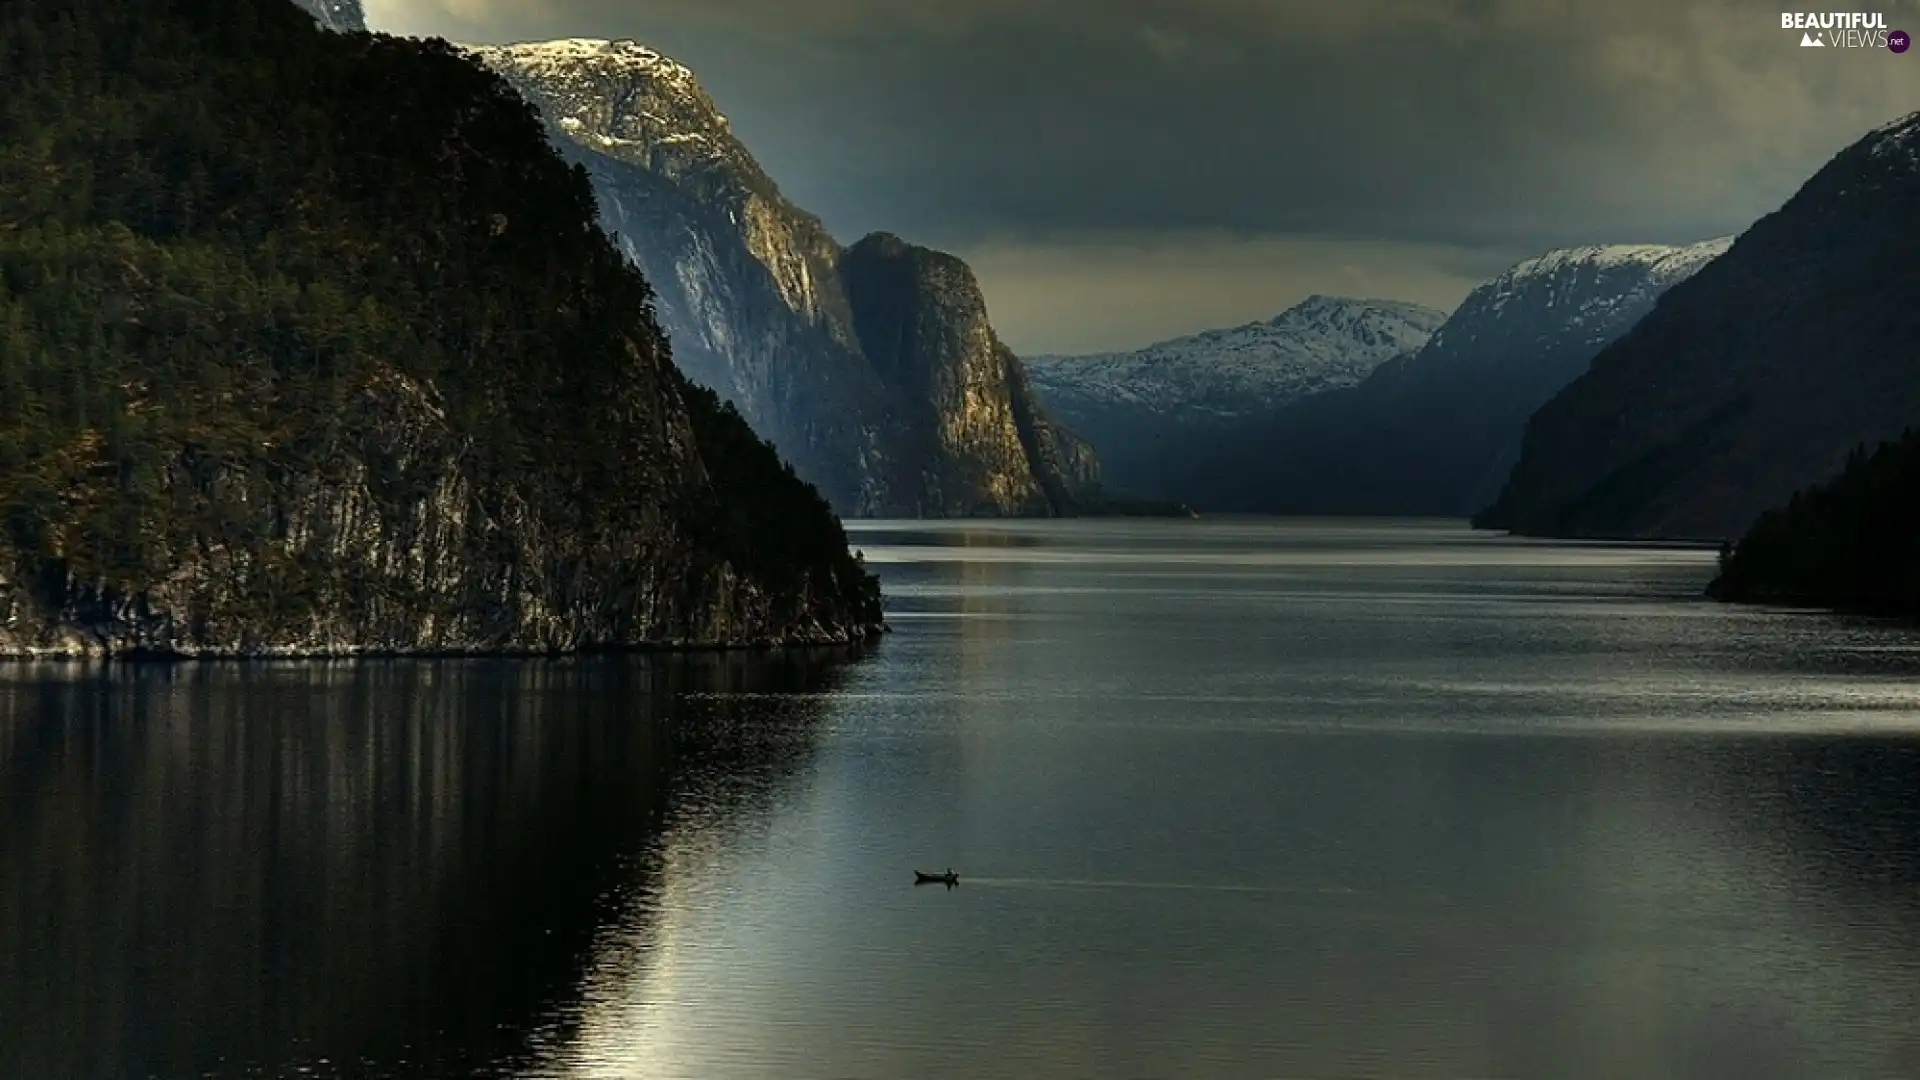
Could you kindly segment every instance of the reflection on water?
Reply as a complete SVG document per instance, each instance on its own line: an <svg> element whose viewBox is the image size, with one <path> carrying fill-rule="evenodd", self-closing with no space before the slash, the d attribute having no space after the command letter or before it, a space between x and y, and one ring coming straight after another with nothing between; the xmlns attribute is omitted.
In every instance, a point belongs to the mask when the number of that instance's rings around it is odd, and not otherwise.
<svg viewBox="0 0 1920 1080"><path fill-rule="evenodd" d="M530 1033L574 995L600 924L658 887L657 837L677 829L712 847L770 804L806 761L824 693L841 677L829 661L713 658L506 663L479 662L96 667L37 665L0 668L0 1037L0 1077L282 1075L300 1066L321 1074L450 1076L526 1057Z"/></svg>
<svg viewBox="0 0 1920 1080"><path fill-rule="evenodd" d="M1504 541L1440 523L1241 522L862 523L854 537L886 579L896 634L856 664L807 659L123 669L109 674L18 668L0 675L0 1076L263 1074L690 1078L1096 1077L1659 1078L1810 1080L1920 1076L1920 636L1900 624L1700 603L1712 552ZM953 866L960 888L914 889L910 871Z"/></svg>

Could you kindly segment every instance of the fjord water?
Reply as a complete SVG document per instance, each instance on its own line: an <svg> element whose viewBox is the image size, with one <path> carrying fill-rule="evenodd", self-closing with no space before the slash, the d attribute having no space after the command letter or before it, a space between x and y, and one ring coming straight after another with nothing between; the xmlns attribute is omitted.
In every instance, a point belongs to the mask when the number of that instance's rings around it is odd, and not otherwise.
<svg viewBox="0 0 1920 1080"><path fill-rule="evenodd" d="M0 668L0 1076L904 1077L1856 1078L1920 1075L1920 630L1886 621L1721 607L1698 600L1713 561L1699 550L1508 541L1444 523L1226 521L856 525L855 540L887 585L894 635L865 655L618 657L569 661ZM959 888L914 888L910 871L953 867Z"/></svg>

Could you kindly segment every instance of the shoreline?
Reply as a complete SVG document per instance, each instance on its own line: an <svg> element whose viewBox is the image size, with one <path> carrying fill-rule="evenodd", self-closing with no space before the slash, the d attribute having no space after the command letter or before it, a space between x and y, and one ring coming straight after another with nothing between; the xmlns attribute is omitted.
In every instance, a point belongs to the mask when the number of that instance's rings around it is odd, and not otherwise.
<svg viewBox="0 0 1920 1080"><path fill-rule="evenodd" d="M93 663L166 666L227 663L428 660L529 660L624 656L764 655L795 652L859 649L877 646L893 629L883 622L861 628L857 633L730 642L675 642L580 646L575 648L486 647L413 649L381 647L222 649L195 650L143 648L129 649L65 647L20 651L0 647L0 669L13 665L43 663Z"/></svg>

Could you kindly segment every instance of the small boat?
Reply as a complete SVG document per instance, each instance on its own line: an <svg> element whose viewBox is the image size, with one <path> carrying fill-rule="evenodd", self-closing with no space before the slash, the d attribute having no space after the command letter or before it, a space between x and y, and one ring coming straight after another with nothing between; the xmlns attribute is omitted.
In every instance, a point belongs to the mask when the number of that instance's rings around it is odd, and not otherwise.
<svg viewBox="0 0 1920 1080"><path fill-rule="evenodd" d="M928 873L915 870L915 885L938 884L943 884L949 887L957 886L959 882L959 876L949 868L945 873Z"/></svg>

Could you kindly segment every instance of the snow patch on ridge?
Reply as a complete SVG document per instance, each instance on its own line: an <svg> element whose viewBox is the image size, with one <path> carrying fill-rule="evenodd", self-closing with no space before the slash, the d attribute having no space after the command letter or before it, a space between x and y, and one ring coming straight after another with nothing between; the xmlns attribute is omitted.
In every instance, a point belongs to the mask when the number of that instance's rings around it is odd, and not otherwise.
<svg viewBox="0 0 1920 1080"><path fill-rule="evenodd" d="M1873 142L1868 152L1870 157L1880 159L1904 156L1910 166L1920 167L1920 111L1876 129L1868 138Z"/></svg>
<svg viewBox="0 0 1920 1080"><path fill-rule="evenodd" d="M292 0L295 4L304 10L324 28L336 32L348 32L365 31L367 27L360 0Z"/></svg>
<svg viewBox="0 0 1920 1080"><path fill-rule="evenodd" d="M1608 245L1557 249L1519 263L1470 294L1451 320L1436 333L1429 347L1433 351L1467 346L1492 337L1530 336L1604 343L1619 335L1622 315L1650 303L1674 285L1691 276L1732 247L1732 236L1689 245Z"/></svg>
<svg viewBox="0 0 1920 1080"><path fill-rule="evenodd" d="M1134 352L1080 356L1039 356L1025 361L1034 384L1049 403L1135 408L1158 414L1228 419L1262 412L1307 395L1356 385L1387 359L1417 350L1446 318L1443 312L1400 302L1313 296L1269 321L1206 332L1161 343Z"/></svg>
<svg viewBox="0 0 1920 1080"><path fill-rule="evenodd" d="M1518 264L1497 279L1495 283L1563 272L1588 267L1600 271L1642 266L1653 276L1665 279L1689 276L1730 248L1734 238L1724 237L1694 245L1679 247L1664 245L1614 245L1579 247L1555 250Z"/></svg>
<svg viewBox="0 0 1920 1080"><path fill-rule="evenodd" d="M498 46L468 47L474 52L512 56L518 67L531 75L570 76L585 68L615 69L680 84L693 84L696 78L686 66L639 42L629 39L571 38L540 42L529 42Z"/></svg>
<svg viewBox="0 0 1920 1080"><path fill-rule="evenodd" d="M1920 112L1916 112L1897 119L1874 130L1870 135L1885 138L1903 139L1920 136Z"/></svg>
<svg viewBox="0 0 1920 1080"><path fill-rule="evenodd" d="M688 67L645 44L629 39L572 38L497 46L461 46L477 60L508 78L547 116L561 135L581 146L672 178L713 171L732 174L748 187L770 189L772 184L733 135L728 121Z"/></svg>

